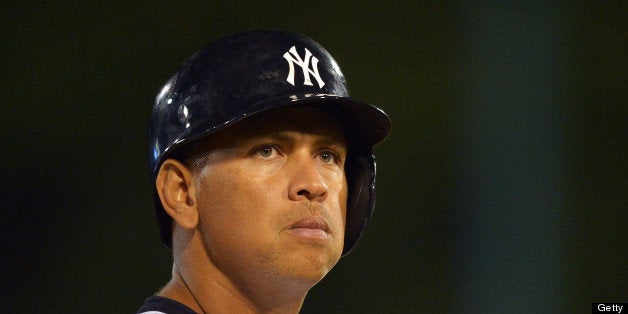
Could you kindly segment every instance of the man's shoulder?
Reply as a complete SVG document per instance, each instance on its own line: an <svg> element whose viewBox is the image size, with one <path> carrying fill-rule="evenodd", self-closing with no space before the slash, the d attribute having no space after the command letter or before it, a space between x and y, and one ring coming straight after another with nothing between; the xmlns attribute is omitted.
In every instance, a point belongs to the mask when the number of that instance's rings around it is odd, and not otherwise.
<svg viewBox="0 0 628 314"><path fill-rule="evenodd" d="M144 303L136 313L137 314L197 314L192 309L181 303L171 299L159 296L151 296L146 299Z"/></svg>

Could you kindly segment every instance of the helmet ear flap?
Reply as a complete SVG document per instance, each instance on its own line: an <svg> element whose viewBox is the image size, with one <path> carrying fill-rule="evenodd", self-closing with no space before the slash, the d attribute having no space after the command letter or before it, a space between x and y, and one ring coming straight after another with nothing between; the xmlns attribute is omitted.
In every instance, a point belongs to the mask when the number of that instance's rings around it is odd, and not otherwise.
<svg viewBox="0 0 628 314"><path fill-rule="evenodd" d="M372 154L365 156L358 156L348 160L346 169L349 188L349 195L347 207L345 235L345 240L343 252L343 256L346 255L353 249L367 227L374 206L375 192L375 162Z"/></svg>

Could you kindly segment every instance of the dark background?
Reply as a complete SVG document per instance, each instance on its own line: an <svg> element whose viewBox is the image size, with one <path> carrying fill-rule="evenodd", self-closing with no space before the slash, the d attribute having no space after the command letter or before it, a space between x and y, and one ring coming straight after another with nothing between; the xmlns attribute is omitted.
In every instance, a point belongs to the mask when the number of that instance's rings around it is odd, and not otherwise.
<svg viewBox="0 0 628 314"><path fill-rule="evenodd" d="M626 43L628 1L600 1L521 4L456 2L413 4L364 2L206 2L202 3L117 1L98 4L3 4L0 22L1 109L0 114L1 161L0 199L2 263L0 313L132 313L170 277L170 252L160 244L153 213L147 164L146 132L151 105L162 84L184 59L214 39L241 30L272 27L298 31L313 37L330 51L342 67L354 97L381 106L393 118L394 130L388 141L378 147L378 200L370 228L358 247L311 291L303 307L303 313L455 313L520 312L587 313L592 302L627 302L627 238Z"/></svg>

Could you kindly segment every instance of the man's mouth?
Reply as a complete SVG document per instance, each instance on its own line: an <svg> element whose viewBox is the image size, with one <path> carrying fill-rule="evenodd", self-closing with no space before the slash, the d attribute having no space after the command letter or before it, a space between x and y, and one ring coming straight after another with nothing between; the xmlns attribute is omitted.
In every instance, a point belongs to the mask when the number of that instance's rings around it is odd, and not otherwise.
<svg viewBox="0 0 628 314"><path fill-rule="evenodd" d="M316 217L307 217L299 220L288 228L289 233L298 237L310 239L327 239L331 236L329 232L329 227L327 223L323 219Z"/></svg>

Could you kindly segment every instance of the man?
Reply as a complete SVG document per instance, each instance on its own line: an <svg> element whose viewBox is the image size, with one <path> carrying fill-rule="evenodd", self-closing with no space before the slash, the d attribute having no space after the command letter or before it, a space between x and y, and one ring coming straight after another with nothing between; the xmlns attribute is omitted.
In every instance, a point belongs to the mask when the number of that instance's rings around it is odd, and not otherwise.
<svg viewBox="0 0 628 314"><path fill-rule="evenodd" d="M149 298L137 313L256 313L261 312L294 313L299 312L308 291L327 274L342 256L348 254L364 231L374 205L375 164L372 147L384 140L390 132L390 120L380 109L350 98L340 68L326 50L311 39L300 34L275 30L260 30L241 33L218 40L188 59L168 81L157 97L151 118L149 162L154 180L155 208L163 242L173 250L172 280L154 296Z"/></svg>

